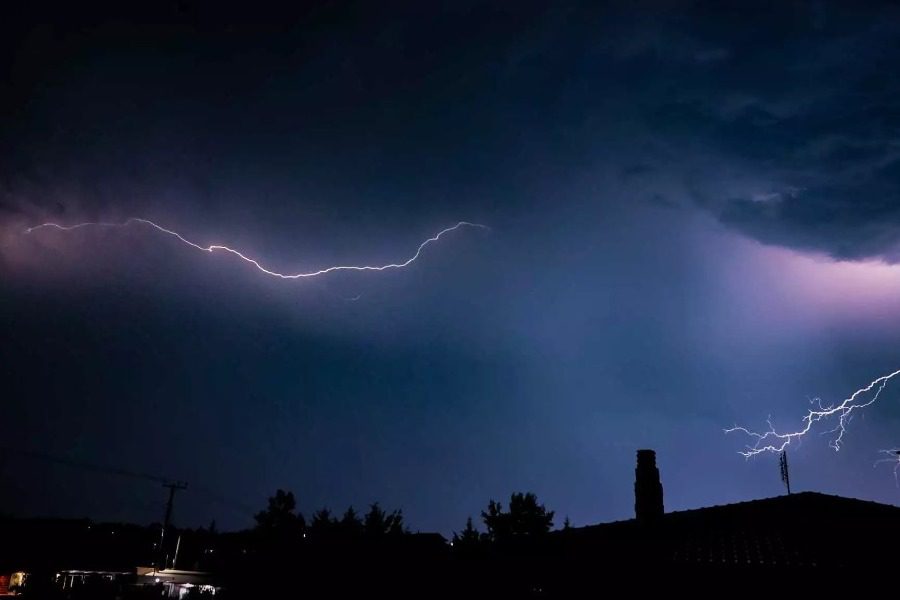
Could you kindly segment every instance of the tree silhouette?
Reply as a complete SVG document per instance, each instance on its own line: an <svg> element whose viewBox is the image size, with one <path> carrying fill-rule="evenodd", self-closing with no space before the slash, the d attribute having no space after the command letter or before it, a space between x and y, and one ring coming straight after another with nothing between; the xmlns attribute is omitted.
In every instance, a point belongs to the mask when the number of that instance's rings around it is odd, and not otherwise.
<svg viewBox="0 0 900 600"><path fill-rule="evenodd" d="M338 523L336 519L332 518L329 508L323 508L313 514L309 529L311 535L320 538L326 537L333 533L337 528Z"/></svg>
<svg viewBox="0 0 900 600"><path fill-rule="evenodd" d="M460 533L454 532L452 542L453 548L458 551L463 552L469 552L477 550L483 545L486 535L481 533L475 528L471 517L468 516L465 527Z"/></svg>
<svg viewBox="0 0 900 600"><path fill-rule="evenodd" d="M371 504L369 512L364 516L364 530L366 535L370 537L380 537L386 535L395 535L404 533L402 511L396 510L389 514L379 507L379 502Z"/></svg>
<svg viewBox="0 0 900 600"><path fill-rule="evenodd" d="M269 498L267 509L256 514L257 530L267 534L276 534L280 536L298 535L302 533L305 527L305 520L300 512L295 512L296 506L296 501L292 492L278 489L275 495Z"/></svg>
<svg viewBox="0 0 900 600"><path fill-rule="evenodd" d="M488 535L492 541L506 541L517 538L538 536L549 532L553 525L554 511L548 511L545 506L538 503L536 495L532 493L513 493L510 498L509 511L504 513L502 503L490 500L487 511L482 511L482 518L488 530Z"/></svg>
<svg viewBox="0 0 900 600"><path fill-rule="evenodd" d="M361 535L363 531L363 523L358 514L351 505L345 512L339 524L340 529L342 534L348 537L357 537Z"/></svg>

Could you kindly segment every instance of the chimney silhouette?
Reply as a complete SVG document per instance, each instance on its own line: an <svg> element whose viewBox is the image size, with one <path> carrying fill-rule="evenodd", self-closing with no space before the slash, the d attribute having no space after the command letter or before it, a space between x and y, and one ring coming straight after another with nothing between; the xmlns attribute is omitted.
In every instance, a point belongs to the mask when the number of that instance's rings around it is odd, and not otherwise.
<svg viewBox="0 0 900 600"><path fill-rule="evenodd" d="M656 465L656 455L654 450L646 449L637 450L637 464L635 472L635 511L636 519L640 521L651 521L659 518L664 514L663 490L658 469Z"/></svg>

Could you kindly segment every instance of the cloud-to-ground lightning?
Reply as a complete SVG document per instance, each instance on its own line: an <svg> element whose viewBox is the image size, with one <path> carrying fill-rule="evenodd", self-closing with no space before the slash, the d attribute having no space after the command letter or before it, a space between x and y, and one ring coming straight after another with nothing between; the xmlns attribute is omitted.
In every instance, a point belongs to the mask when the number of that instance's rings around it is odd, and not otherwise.
<svg viewBox="0 0 900 600"><path fill-rule="evenodd" d="M819 398L812 400L816 408L809 409L802 421L803 426L796 431L778 432L772 424L771 419L766 420L770 429L762 433L756 432L740 426L724 429L725 433L741 432L754 439L755 443L739 453L747 458L768 452L778 454L793 442L799 441L811 431L815 423L833 418L837 419L835 427L825 432L836 434L829 444L835 451L840 450L846 428L854 413L875 403L879 398L889 381L900 374L900 368L892 373L879 377L856 391L840 403L824 406Z"/></svg>
<svg viewBox="0 0 900 600"><path fill-rule="evenodd" d="M442 230L420 243L414 254L403 261L381 265L346 265L332 266L313 271L293 273L282 273L265 267L258 261L229 246L218 244L203 246L184 237L179 233L147 219L133 217L119 223L109 222L85 222L67 226L49 222L27 228L24 233L29 234L39 230L48 228L64 231L71 231L87 227L122 228L135 224L144 225L175 238L181 242L198 250L210 253L220 251L229 253L252 265L264 274L281 279L301 279L317 277L341 271L382 271L405 268L417 260L427 246L438 241L443 236L464 227L490 229L484 225L465 221L461 221Z"/></svg>

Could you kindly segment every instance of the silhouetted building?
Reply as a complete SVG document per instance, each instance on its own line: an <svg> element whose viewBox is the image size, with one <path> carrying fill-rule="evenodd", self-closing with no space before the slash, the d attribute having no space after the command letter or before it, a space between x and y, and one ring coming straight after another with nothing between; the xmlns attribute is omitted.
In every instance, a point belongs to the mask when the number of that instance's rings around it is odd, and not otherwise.
<svg viewBox="0 0 900 600"><path fill-rule="evenodd" d="M226 591L230 598L281 598L301 587L304 597L527 597L570 598L607 595L620 589L636 596L656 589L729 592L751 584L762 590L766 584L803 586L804 593L832 583L834 573L869 573L893 568L900 555L894 548L900 536L900 507L810 492L698 509L665 513L660 475L653 450L638 450L635 474L635 519L497 539L476 535L466 548L451 549L439 534L356 535L266 537L257 530L221 534L206 530L183 530L178 564L193 570L134 568L149 561L159 528L97 523L81 520L0 519L0 576L29 570L28 586L53 586L31 592L35 598L183 598Z"/></svg>
<svg viewBox="0 0 900 600"><path fill-rule="evenodd" d="M116 595L127 585L132 584L134 580L134 573L130 571L115 571L67 569L55 574L54 579L57 588L62 591L77 591L85 595L92 593L97 597L103 597Z"/></svg>
<svg viewBox="0 0 900 600"><path fill-rule="evenodd" d="M193 593L199 595L214 595L222 590L216 579L211 573L199 571L168 569L158 570L150 568L137 568L136 586L157 591L157 597L182 599Z"/></svg>
<svg viewBox="0 0 900 600"><path fill-rule="evenodd" d="M635 484L635 519L626 520L553 532L541 559L546 561L546 573L537 584L543 589L564 597L583 591L600 591L612 581L638 569L662 577L670 584L713 585L721 574L731 580L732 576L771 577L775 580L789 572L793 581L812 587L824 575L834 572L859 572L891 567L900 557L892 548L900 537L900 507L813 492L804 492L764 499L676 512L664 513L661 486L653 450L639 450ZM602 583L595 575L600 567L608 579ZM650 578L641 585L654 585Z"/></svg>
<svg viewBox="0 0 900 600"><path fill-rule="evenodd" d="M659 519L664 513L663 492L659 471L656 464L656 456L655 451L647 449L637 450L637 465L635 471L635 513L636 519L646 521Z"/></svg>

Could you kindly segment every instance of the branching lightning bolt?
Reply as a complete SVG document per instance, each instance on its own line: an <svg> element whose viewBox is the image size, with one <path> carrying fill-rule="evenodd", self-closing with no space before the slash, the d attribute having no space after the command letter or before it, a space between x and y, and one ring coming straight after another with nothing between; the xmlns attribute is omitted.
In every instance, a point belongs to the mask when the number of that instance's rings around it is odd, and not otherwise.
<svg viewBox="0 0 900 600"><path fill-rule="evenodd" d="M740 426L724 429L725 433L741 432L754 439L755 443L739 453L748 458L767 452L772 453L780 453L794 441L798 442L810 432L815 423L835 417L837 418L836 427L824 433L836 434L829 444L836 452L840 450L846 428L855 411L866 408L876 402L889 381L900 374L900 369L878 378L858 390L838 404L824 406L819 398L813 400L814 408L808 410L807 415L802 419L803 427L797 431L779 433L772 424L771 419L767 420L769 429L761 434Z"/></svg>
<svg viewBox="0 0 900 600"><path fill-rule="evenodd" d="M161 226L154 222L147 219L132 217L121 223L105 222L86 222L68 226L50 222L27 228L24 233L29 234L41 229L50 228L62 231L71 231L82 228L91 227L109 227L120 228L135 224L145 225L175 238L181 242L198 250L210 253L217 251L227 252L254 266L258 270L270 276L282 279L299 279L312 278L342 271L382 271L405 268L417 260L427 246L438 241L443 236L464 227L477 228L488 230L488 226L465 221L461 221L450 227L445 228L422 242L412 256L401 262L375 266L367 265L360 266L352 265L333 266L314 271L294 273L283 273L272 270L262 265L259 261L244 254L238 250L225 245L217 244L206 246L196 243L184 237L178 232Z"/></svg>

